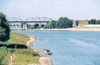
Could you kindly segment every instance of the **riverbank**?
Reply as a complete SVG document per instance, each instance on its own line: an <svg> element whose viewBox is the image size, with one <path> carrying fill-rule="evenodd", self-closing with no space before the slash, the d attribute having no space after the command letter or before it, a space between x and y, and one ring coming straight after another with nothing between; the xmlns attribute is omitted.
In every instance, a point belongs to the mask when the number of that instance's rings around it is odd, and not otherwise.
<svg viewBox="0 0 100 65"><path fill-rule="evenodd" d="M26 45L35 52L39 54L40 56L39 60L40 64L41 65L53 65L51 58L49 57L46 51L36 49L32 47L32 43L33 43L37 40L36 37L32 36L30 36L30 40L28 41Z"/></svg>
<svg viewBox="0 0 100 65"><path fill-rule="evenodd" d="M40 31L44 30L49 31L49 30L54 31L100 31L100 27L72 27L74 28L69 28L57 29L43 29L45 28L37 29L27 29L30 30L40 30ZM22 28L18 28L14 27L16 28L10 28L13 29L20 29Z"/></svg>
<svg viewBox="0 0 100 65"><path fill-rule="evenodd" d="M69 65L81 65L83 63L85 65L90 65L88 64L94 65L95 63L94 64L93 59L94 57L94 62L95 60L98 65L98 62L97 60L99 60L98 56L99 52L98 52L100 49L99 45L98 47L100 41L99 40L100 35L99 34L100 32L99 31L95 32L97 31L93 32L95 31L85 31L87 32L83 31L35 31L33 30L29 31L31 30L26 31L16 30L12 30L15 32L25 33L24 34L35 36L34 35L37 37L38 41L35 42L33 47L35 47L37 49L48 49L54 54L51 57L53 61L54 65L66 65L66 62Z"/></svg>
<svg viewBox="0 0 100 65"><path fill-rule="evenodd" d="M39 61L39 57L40 57L38 53L34 52L32 49L28 49L26 45L27 41L31 40L30 39L29 36L23 34L11 32L10 37L10 39L8 41L4 42L0 42L0 51L1 49L0 54L0 65L21 65L36 64L40 64Z"/></svg>
<svg viewBox="0 0 100 65"><path fill-rule="evenodd" d="M50 31L48 30L55 31L100 31L100 28L66 28L64 29L27 29L30 30L43 30Z"/></svg>

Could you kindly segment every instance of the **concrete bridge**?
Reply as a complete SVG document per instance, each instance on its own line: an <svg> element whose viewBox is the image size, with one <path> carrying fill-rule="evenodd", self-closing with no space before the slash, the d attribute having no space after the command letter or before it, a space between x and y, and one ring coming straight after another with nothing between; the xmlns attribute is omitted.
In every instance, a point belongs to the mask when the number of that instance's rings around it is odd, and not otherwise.
<svg viewBox="0 0 100 65"><path fill-rule="evenodd" d="M26 29L27 29L27 24L29 23L40 24L44 24L44 25L52 20L51 18L45 17L32 17L24 19L15 17L7 17L7 19L10 25L10 23L21 23L23 27L21 28Z"/></svg>

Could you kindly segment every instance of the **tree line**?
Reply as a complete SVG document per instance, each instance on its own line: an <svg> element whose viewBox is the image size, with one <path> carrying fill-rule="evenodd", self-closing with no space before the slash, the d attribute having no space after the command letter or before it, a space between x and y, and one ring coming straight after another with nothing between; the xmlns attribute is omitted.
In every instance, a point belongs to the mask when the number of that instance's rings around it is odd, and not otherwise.
<svg viewBox="0 0 100 65"><path fill-rule="evenodd" d="M28 29L38 29L42 28L47 29L60 28L71 28L73 25L73 21L66 17L61 17L56 21L57 20L53 20L49 22L44 25L45 24L35 24L31 25L29 24L27 25Z"/></svg>
<svg viewBox="0 0 100 65"><path fill-rule="evenodd" d="M92 19L88 21L88 24L100 24L100 20ZM79 20L76 20L75 23L76 26L80 25L79 24Z"/></svg>
<svg viewBox="0 0 100 65"><path fill-rule="evenodd" d="M100 24L100 20L92 19L89 21L88 20L88 24Z"/></svg>
<svg viewBox="0 0 100 65"><path fill-rule="evenodd" d="M71 28L73 25L72 19L71 21L69 18L65 17L61 17L56 21L57 20L53 20L45 25L44 28L47 29L60 28Z"/></svg>

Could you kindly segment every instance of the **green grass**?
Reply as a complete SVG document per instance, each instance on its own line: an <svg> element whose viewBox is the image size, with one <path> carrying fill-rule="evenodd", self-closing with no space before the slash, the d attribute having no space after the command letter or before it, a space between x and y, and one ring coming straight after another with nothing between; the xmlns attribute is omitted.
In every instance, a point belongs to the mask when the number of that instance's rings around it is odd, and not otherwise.
<svg viewBox="0 0 100 65"><path fill-rule="evenodd" d="M8 53L9 54L5 55L0 64L3 65L9 65L10 59L10 54Z"/></svg>
<svg viewBox="0 0 100 65"><path fill-rule="evenodd" d="M28 48L24 49L25 48L21 49L23 48L17 49L2 47L0 47L0 62L1 60L0 65L4 64L2 65L9 65L9 64L11 60L10 59L10 55L12 54L14 58L13 61L13 65L22 65L35 64L39 64L39 54L35 52L34 53L32 49L26 49ZM18 45L23 44L25 45L29 39L29 36L22 34L15 33L11 32L10 39L6 42L0 42L0 44L7 44L4 46L14 44L20 44Z"/></svg>
<svg viewBox="0 0 100 65"><path fill-rule="evenodd" d="M16 33L11 32L10 35L10 39L6 42L0 42L0 44L4 43L5 44L23 44L28 43L26 42L30 39L29 38L27 35Z"/></svg>
<svg viewBox="0 0 100 65"><path fill-rule="evenodd" d="M15 56L13 61L13 65L22 65L35 64L39 64L39 57L35 57L24 55L18 54L20 55L13 55Z"/></svg>
<svg viewBox="0 0 100 65"><path fill-rule="evenodd" d="M22 54L32 56L39 56L39 54L38 54L31 49L8 49L8 52L11 53L18 55L18 54Z"/></svg>
<svg viewBox="0 0 100 65"><path fill-rule="evenodd" d="M13 65L22 65L35 64L39 64L39 54L38 54L34 52L32 51L34 50L28 49L18 49L12 50L14 49L8 49L8 53L9 51L8 55L5 56L2 60L2 64L3 64L7 63L6 64L10 63L10 54L11 52L14 58L13 61Z"/></svg>
<svg viewBox="0 0 100 65"><path fill-rule="evenodd" d="M6 47L0 47L0 62L1 64L2 60L4 57L5 55L6 57L7 53Z"/></svg>

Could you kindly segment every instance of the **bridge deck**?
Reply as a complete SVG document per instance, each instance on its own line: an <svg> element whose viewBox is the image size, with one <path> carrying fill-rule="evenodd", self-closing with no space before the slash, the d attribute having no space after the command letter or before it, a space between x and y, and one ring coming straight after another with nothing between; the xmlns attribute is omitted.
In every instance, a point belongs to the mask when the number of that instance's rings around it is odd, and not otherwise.
<svg viewBox="0 0 100 65"><path fill-rule="evenodd" d="M7 21L10 23L47 23L51 21L49 21Z"/></svg>

